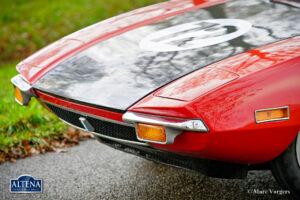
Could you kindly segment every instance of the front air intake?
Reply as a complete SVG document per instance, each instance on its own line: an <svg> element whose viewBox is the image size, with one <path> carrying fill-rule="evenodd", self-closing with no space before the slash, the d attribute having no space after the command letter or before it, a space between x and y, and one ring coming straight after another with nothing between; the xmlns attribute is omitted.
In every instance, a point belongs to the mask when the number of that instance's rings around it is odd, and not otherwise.
<svg viewBox="0 0 300 200"><path fill-rule="evenodd" d="M80 127L78 128L85 129L79 119L80 117L84 117L92 126L94 128L94 132L98 133L102 135L124 140L139 142L136 136L135 129L134 127L119 124L108 121L102 120L104 119L98 119L95 115L95 117L84 115L75 111L60 107L52 104L46 103L46 106L55 114L61 119L76 127Z"/></svg>

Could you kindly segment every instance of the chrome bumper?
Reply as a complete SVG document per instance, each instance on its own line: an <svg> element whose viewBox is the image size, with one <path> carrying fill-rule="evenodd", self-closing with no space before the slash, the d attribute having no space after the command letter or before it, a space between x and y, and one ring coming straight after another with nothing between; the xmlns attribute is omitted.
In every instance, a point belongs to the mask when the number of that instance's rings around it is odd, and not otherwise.
<svg viewBox="0 0 300 200"><path fill-rule="evenodd" d="M15 99L20 105L24 106L28 105L29 101L30 101L31 97L35 97L37 96L33 90L32 86L21 76L23 75L18 74L11 79L11 84L12 82L13 86L18 88L21 92L22 98L23 98L23 102L18 101L15 97Z"/></svg>
<svg viewBox="0 0 300 200"><path fill-rule="evenodd" d="M124 114L122 118L125 122L136 125L135 126L136 129L137 127L137 123L144 123L151 124L160 125L164 127L166 132L166 142L160 143L161 142L150 141L142 139L137 136L138 139L142 141L155 143L166 144L173 144L176 136L184 132L184 131L201 132L209 132L209 129L201 119L185 119L175 118L145 114L132 112L129 111Z"/></svg>

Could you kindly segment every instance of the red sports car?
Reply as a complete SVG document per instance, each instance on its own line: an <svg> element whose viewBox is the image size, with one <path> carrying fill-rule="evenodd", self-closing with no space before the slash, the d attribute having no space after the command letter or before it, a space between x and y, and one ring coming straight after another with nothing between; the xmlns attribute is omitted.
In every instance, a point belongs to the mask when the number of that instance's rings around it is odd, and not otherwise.
<svg viewBox="0 0 300 200"><path fill-rule="evenodd" d="M283 187L291 192L296 198L300 198L300 25L300 3L295 0L248 0L174 0L143 8L108 19L71 34L46 47L18 64L17 69L20 74L11 79L15 89L16 101L26 106L32 97L38 98L42 104L67 123L79 129L92 132L101 142L115 148L152 160L202 173L212 177L229 178L245 178L249 169L271 169L276 178Z"/></svg>

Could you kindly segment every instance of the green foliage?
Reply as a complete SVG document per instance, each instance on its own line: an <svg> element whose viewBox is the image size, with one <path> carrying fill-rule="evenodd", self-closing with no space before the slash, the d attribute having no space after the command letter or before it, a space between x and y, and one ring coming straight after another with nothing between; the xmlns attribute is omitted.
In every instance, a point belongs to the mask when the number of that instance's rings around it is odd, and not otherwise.
<svg viewBox="0 0 300 200"><path fill-rule="evenodd" d="M161 0L77 0L7 0L1 0L0 11L0 64L4 62L20 61L22 59L28 56L42 47L62 37L82 28L107 18L133 9L163 1Z"/></svg>
<svg viewBox="0 0 300 200"><path fill-rule="evenodd" d="M60 137L63 133L67 131L67 126L64 124L56 117L40 105L37 100L33 99L28 107L24 107L20 105L14 101L14 92L13 87L10 83L10 78L17 74L17 73L14 67L8 65L0 67L0 85L3 87L0 91L0 151L7 152L10 148L14 147L16 148L24 143L24 141L28 141L30 145L37 146L45 144L47 139L52 136L55 137Z"/></svg>

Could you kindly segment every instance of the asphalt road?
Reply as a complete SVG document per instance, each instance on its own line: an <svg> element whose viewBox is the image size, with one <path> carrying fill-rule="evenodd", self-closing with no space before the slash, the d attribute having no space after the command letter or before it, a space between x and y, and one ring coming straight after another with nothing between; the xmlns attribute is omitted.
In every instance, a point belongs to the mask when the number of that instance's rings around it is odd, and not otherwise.
<svg viewBox="0 0 300 200"><path fill-rule="evenodd" d="M5 163L0 166L0 199L144 199L242 199L291 199L288 195L271 194L271 191L280 191L280 188L269 171L258 171L250 172L247 179L241 180L230 180L209 178L199 174L190 172L156 163L116 150L99 143L95 140L83 141L80 145L68 149L68 153L60 153L54 152L23 159L13 163ZM9 192L10 184L10 179L16 178L23 174L29 174L37 178L43 178L43 193L37 194L12 194Z"/></svg>

